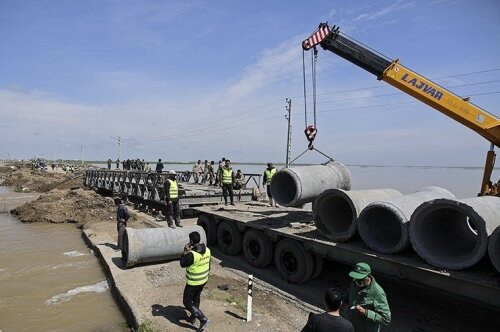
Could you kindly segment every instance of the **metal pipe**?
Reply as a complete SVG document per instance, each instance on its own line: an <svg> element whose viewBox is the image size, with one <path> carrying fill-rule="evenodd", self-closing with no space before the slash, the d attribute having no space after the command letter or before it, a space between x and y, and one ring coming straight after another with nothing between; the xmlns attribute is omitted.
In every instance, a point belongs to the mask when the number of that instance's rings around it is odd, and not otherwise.
<svg viewBox="0 0 500 332"><path fill-rule="evenodd" d="M488 242L488 254L491 261L496 270L500 273L500 226L497 226L490 236Z"/></svg>
<svg viewBox="0 0 500 332"><path fill-rule="evenodd" d="M158 228L136 229L127 227L123 238L122 259L126 267L131 267L140 263L149 263L175 259L179 259L183 251L184 247L189 241L189 233L196 231L200 234L200 242L206 244L206 237L204 229L201 226L193 225L174 229L166 227Z"/></svg>
<svg viewBox="0 0 500 332"><path fill-rule="evenodd" d="M494 230L500 223L500 198L491 196L484 196L459 200L445 199L438 199L426 202L420 205L412 215L409 225L410 240L414 249L422 259L435 266L451 270L458 270L467 268L472 266L482 259L486 252L488 244L488 238Z"/></svg>
<svg viewBox="0 0 500 332"><path fill-rule="evenodd" d="M409 245L408 223L412 214L419 205L427 201L440 198L456 198L453 194L447 190L439 187L431 186L423 188L416 192L401 196L382 200L371 203L362 210L359 216L358 223L358 231L363 241L369 248L382 253L396 253L405 249Z"/></svg>
<svg viewBox="0 0 500 332"><path fill-rule="evenodd" d="M280 205L291 207L298 207L314 200L324 191L330 189L337 188L349 190L351 186L351 174L345 165L332 161L322 165L302 166L282 169L273 176L271 183L271 193L275 201Z"/></svg>
<svg viewBox="0 0 500 332"><path fill-rule="evenodd" d="M384 188L386 189L376 189L347 191L340 189L333 189L323 192L316 200L313 208L315 224L319 231L326 237L335 242L344 242L356 235L358 217L365 206L375 201L395 197L402 196L400 192L394 189Z"/></svg>

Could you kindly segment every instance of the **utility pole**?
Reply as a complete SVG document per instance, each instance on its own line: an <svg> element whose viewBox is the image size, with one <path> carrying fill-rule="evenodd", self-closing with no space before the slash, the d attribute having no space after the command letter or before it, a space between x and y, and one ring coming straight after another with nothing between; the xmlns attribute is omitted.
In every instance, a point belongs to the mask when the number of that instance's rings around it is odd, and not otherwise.
<svg viewBox="0 0 500 332"><path fill-rule="evenodd" d="M292 134L291 136L292 131L291 118L291 106L292 102L291 99L286 98L286 103L287 101L286 109L288 113L288 114L284 115L288 122L287 144L286 159L286 165L287 169L290 165L291 155L291 142Z"/></svg>
<svg viewBox="0 0 500 332"><path fill-rule="evenodd" d="M84 162L84 146L82 143L81 148L81 163L83 166Z"/></svg>
<svg viewBox="0 0 500 332"><path fill-rule="evenodd" d="M118 136L118 145L119 149L118 154L118 160L122 161L121 160L121 138L122 137Z"/></svg>

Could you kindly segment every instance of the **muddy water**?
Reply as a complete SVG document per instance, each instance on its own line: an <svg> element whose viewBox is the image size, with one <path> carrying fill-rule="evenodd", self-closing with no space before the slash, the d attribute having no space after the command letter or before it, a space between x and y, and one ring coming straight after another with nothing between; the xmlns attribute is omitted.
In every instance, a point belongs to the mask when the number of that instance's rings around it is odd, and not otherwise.
<svg viewBox="0 0 500 332"><path fill-rule="evenodd" d="M124 318L114 302L104 275L97 259L82 240L80 231L73 225L31 224L23 224L8 213L0 213L0 331L127 331L127 326ZM0 187L0 199L5 203L7 197L18 197L21 195L10 192L4 187Z"/></svg>

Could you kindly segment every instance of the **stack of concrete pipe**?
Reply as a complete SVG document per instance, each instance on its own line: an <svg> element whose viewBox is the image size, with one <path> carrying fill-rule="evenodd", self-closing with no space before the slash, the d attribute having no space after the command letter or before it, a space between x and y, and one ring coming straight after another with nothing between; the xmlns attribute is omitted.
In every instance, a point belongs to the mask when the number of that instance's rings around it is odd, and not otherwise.
<svg viewBox="0 0 500 332"><path fill-rule="evenodd" d="M384 189L360 190L348 191L340 189L332 189L324 191L316 200L314 206L314 218L316 226L321 233L330 240L337 242L345 242L354 237L357 233L358 218L361 212L366 206L375 201L403 196L400 192L393 189L386 188Z"/></svg>
<svg viewBox="0 0 500 332"><path fill-rule="evenodd" d="M500 224L500 197L484 196L458 200L450 199L437 199L426 202L420 205L411 216L409 227L410 240L414 249L425 261L435 266L451 270L458 270L471 267L482 259L488 250L490 258L496 269L500 272L500 238L498 229Z"/></svg>
<svg viewBox="0 0 500 332"><path fill-rule="evenodd" d="M206 235L204 230L201 226L195 225L174 229L166 227L158 228L136 229L127 227L123 239L122 259L126 267L131 267L140 263L148 263L157 262L175 259L179 259L184 250L184 246L189 242L189 233L196 231L200 234L201 242L206 244Z"/></svg>
<svg viewBox="0 0 500 332"><path fill-rule="evenodd" d="M351 188L351 174L345 165L332 161L322 165L306 166L301 166L290 168L286 168L279 171L273 176L270 187L272 195L278 205L290 207L299 207L306 203L312 202L323 192L328 189L337 188L348 190Z"/></svg>
<svg viewBox="0 0 500 332"><path fill-rule="evenodd" d="M314 200L313 208L316 226L325 237L336 242L344 242L353 238L358 232L366 245L376 251L384 253L396 253L405 249L410 242L415 251L429 264L446 269L455 270L467 268L475 264L484 257L487 251L495 268L500 272L500 198L488 196L457 200L452 193L440 187L426 187L414 193L404 195L393 189L378 189L349 191L351 186L351 176L346 166L337 162L330 162L323 165L296 167L283 169L276 173L271 183L271 192L277 203L284 206L297 207Z"/></svg>
<svg viewBox="0 0 500 332"><path fill-rule="evenodd" d="M365 207L359 216L358 223L358 230L361 237L365 244L370 248L378 252L385 253L396 253L405 249L409 245L408 224L412 214L418 206L427 201L440 198L456 198L453 194L447 190L439 187L429 186L421 189L413 193L405 195L382 200L371 203Z"/></svg>

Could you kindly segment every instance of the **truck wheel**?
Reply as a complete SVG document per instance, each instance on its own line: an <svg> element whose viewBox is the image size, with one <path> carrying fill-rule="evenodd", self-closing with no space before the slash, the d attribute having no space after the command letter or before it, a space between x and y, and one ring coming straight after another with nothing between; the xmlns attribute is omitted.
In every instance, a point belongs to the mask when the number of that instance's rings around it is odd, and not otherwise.
<svg viewBox="0 0 500 332"><path fill-rule="evenodd" d="M282 239L276 246L274 257L276 266L280 274L290 283L304 283L312 276L314 269L314 265L313 256L305 250L303 246L297 242L289 239Z"/></svg>
<svg viewBox="0 0 500 332"><path fill-rule="evenodd" d="M266 236L263 232L254 229L250 229L245 232L243 239L243 251L245 258L252 266L262 268L260 267L265 267L271 263L273 256L273 245L271 239Z"/></svg>
<svg viewBox="0 0 500 332"><path fill-rule="evenodd" d="M204 230L206 235L207 241L207 245L209 245L214 244L217 240L217 228L215 219L211 216L206 214L202 214L198 217L197 224L197 225L201 226Z"/></svg>
<svg viewBox="0 0 500 332"><path fill-rule="evenodd" d="M217 231L217 241L220 249L225 253L229 255L234 255L238 254L241 250L242 246L242 238L240 233L235 225L226 221L224 221L219 224Z"/></svg>
<svg viewBox="0 0 500 332"><path fill-rule="evenodd" d="M323 259L322 257L317 255L313 255L314 259L314 271L310 279L311 280L315 279L321 275L323 268Z"/></svg>

